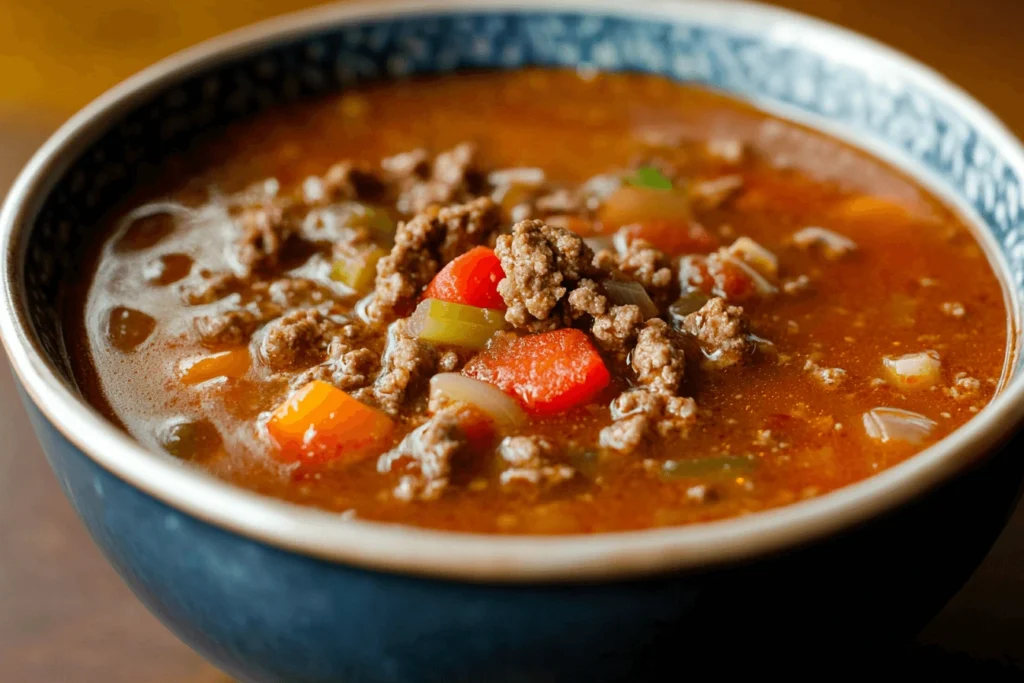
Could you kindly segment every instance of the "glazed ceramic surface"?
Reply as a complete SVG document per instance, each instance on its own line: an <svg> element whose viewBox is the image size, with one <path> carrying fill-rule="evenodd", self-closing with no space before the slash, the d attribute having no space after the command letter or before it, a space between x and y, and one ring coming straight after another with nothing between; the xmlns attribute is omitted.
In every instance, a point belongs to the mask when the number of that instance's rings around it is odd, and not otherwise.
<svg viewBox="0 0 1024 683"><path fill-rule="evenodd" d="M778 613L799 610L807 617L776 632L786 637L840 634L859 618L888 614L875 635L897 638L911 633L947 599L984 554L1017 499L1023 459L1000 447L1014 434L1024 411L1020 353L1011 348L1003 393L967 426L917 457L864 482L817 499L753 516L678 529L555 539L486 537L402 528L340 518L240 491L161 454L147 453L80 400L66 361L59 312L62 294L97 219L165 156L198 133L277 105L375 80L464 69L541 65L649 72L720 89L859 145L901 167L960 210L975 224L992 263L1005 277L1015 335L1024 287L1023 154L1019 145L987 111L935 74L888 49L828 25L778 10L724 2L623 3L600 1L346 3L244 30L167 60L113 90L75 117L43 147L12 190L2 214L4 307L0 329L46 452L69 497L97 541L140 598L189 644L244 681L328 682L511 681L621 680L641 663L659 669L684 642L697 655L700 637L777 624Z"/></svg>

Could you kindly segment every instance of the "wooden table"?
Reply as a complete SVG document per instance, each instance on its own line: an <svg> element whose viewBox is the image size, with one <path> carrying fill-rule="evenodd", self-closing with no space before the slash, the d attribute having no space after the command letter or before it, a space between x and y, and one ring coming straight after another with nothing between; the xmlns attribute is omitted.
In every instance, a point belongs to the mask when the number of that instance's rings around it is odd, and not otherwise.
<svg viewBox="0 0 1024 683"><path fill-rule="evenodd" d="M101 557L61 495L30 430L15 393L6 363L0 363L0 440L6 447L0 454L0 682L9 683L230 683L175 639L142 608ZM0 188L4 187L38 142L66 115L117 80L176 49L235 26L312 3L304 0L224 0L217 2L98 0L87 4L73 0L0 0ZM968 2L928 0L777 0L780 4L821 16L884 40L941 70L985 102L1017 132L1024 134L1024 71L1020 70L1019 26L1024 25L1024 3L1020 0L975 0ZM923 634L920 642L936 644L945 651L968 652L980 657L1024 659L1024 515L1021 511L971 582ZM975 681L995 678L979 668L971 676Z"/></svg>

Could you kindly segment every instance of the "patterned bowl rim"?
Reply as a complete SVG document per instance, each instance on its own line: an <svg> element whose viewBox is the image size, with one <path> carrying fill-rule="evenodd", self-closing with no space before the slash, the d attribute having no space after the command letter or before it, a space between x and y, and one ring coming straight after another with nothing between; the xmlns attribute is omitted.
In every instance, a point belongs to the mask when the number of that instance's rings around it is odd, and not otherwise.
<svg viewBox="0 0 1024 683"><path fill-rule="evenodd" d="M386 0L330 5L272 19L208 41L163 60L107 92L70 119L36 154L13 185L0 215L0 266L5 306L0 313L0 333L14 369L29 397L63 436L103 468L169 506L168 517L184 513L266 544L322 559L373 569L472 581L505 582L568 581L621 578L674 570L707 568L784 550L840 531L895 508L954 476L1008 439L1024 419L1024 376L1019 376L972 420L943 440L906 461L865 480L816 498L742 517L680 527L591 535L511 537L438 531L352 519L258 495L146 450L71 391L44 353L28 321L26 291L20 275L27 233L46 197L63 171L126 110L185 74L199 72L209 64L326 27L426 12L448 14L506 11L536 14L567 11L637 19L698 21L794 43L816 53L853 55L861 64L876 65L923 90L940 96L991 139L1014 170L1024 178L1024 151L1015 137L986 109L939 74L892 49L837 26L790 11L750 3L715 0L637 1L624 8L618 0Z"/></svg>

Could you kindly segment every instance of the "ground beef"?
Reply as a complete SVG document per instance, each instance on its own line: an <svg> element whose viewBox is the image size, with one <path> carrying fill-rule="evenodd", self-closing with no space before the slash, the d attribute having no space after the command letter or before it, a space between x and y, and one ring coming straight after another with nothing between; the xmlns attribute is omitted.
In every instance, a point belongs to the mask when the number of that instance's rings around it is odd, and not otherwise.
<svg viewBox="0 0 1024 683"><path fill-rule="evenodd" d="M262 270L271 271L278 265L282 249L286 243L297 231L299 226L290 208L281 202L270 202L244 208L237 220L241 233L235 245L235 256L243 275Z"/></svg>
<svg viewBox="0 0 1024 683"><path fill-rule="evenodd" d="M981 382L975 378L969 376L964 372L959 372L956 376L952 387L947 388L945 391L947 395L959 401L970 400L976 399L979 395L981 390Z"/></svg>
<svg viewBox="0 0 1024 683"><path fill-rule="evenodd" d="M639 384L651 392L668 396L675 396L679 391L685 373L685 356L681 336L661 319L655 318L648 321L640 332L631 357L631 364Z"/></svg>
<svg viewBox="0 0 1024 683"><path fill-rule="evenodd" d="M439 208L433 207L398 226L394 246L389 254L380 260L377 267L375 300L369 308L370 316L379 321L389 320L409 310L423 289L443 265L476 244L486 241L497 228L500 218L500 210L490 199L482 197L465 204Z"/></svg>
<svg viewBox="0 0 1024 683"><path fill-rule="evenodd" d="M567 297L567 308L570 318L574 320L587 316L597 317L608 312L608 302L606 296L600 292L597 283L590 279L586 278L580 280L576 288Z"/></svg>
<svg viewBox="0 0 1024 683"><path fill-rule="evenodd" d="M223 272L211 275L196 286L183 288L182 293L184 301L189 305L198 305L209 304L235 293L239 292L247 286L248 278L240 278L237 274L230 272Z"/></svg>
<svg viewBox="0 0 1024 683"><path fill-rule="evenodd" d="M625 252L619 257L617 265L620 270L642 284L655 302L667 303L676 293L676 278L671 266L671 261L666 254L640 238L630 241Z"/></svg>
<svg viewBox="0 0 1024 683"><path fill-rule="evenodd" d="M631 453L646 442L657 438L680 437L685 436L696 418L696 403L690 398L664 395L643 389L632 389L618 396L612 402L611 411L614 422L600 432L600 443L603 447L623 453Z"/></svg>
<svg viewBox="0 0 1024 683"><path fill-rule="evenodd" d="M381 162L381 167L395 180L424 179L428 177L430 170L429 155L425 149L419 148L414 150L385 158Z"/></svg>
<svg viewBox="0 0 1024 683"><path fill-rule="evenodd" d="M465 201L476 194L481 185L481 175L475 164L476 150L471 143L463 143L435 157L427 177L422 176L423 167L417 152L409 153L414 156L403 157L403 154L385 161L386 166L405 173L395 173L399 180L400 192L396 205L401 213L419 213L434 205L441 205Z"/></svg>
<svg viewBox="0 0 1024 683"><path fill-rule="evenodd" d="M823 367L819 365L812 359L808 359L805 363L804 370L809 373L825 388L831 390L839 388L845 382L847 375L846 371L841 368L833 368Z"/></svg>
<svg viewBox="0 0 1024 683"><path fill-rule="evenodd" d="M398 446L378 459L377 470L382 473L397 471L404 472L393 492L394 497L402 501L425 500L434 500L440 497L449 484L454 459L466 444L467 440L459 425L455 412L442 411L408 434Z"/></svg>
<svg viewBox="0 0 1024 683"><path fill-rule="evenodd" d="M539 220L526 220L515 225L511 235L503 235L498 238L495 251L507 277L499 283L498 290L507 304L506 320L517 327L528 327L532 329L553 329L563 323L558 305L568 291L576 286L579 281L593 273L593 253L578 235L565 229L547 225Z"/></svg>
<svg viewBox="0 0 1024 683"><path fill-rule="evenodd" d="M341 200L373 200L379 197L385 189L384 183L369 169L349 161L345 161L332 166L322 178L323 200L328 203Z"/></svg>
<svg viewBox="0 0 1024 683"><path fill-rule="evenodd" d="M194 322L194 328L202 344L210 348L223 348L244 345L255 330L259 328L266 321L267 317L256 305L248 305L244 307L231 309L221 313L201 316L197 317Z"/></svg>
<svg viewBox="0 0 1024 683"><path fill-rule="evenodd" d="M522 484L553 486L573 478L576 473L572 467L552 461L552 456L557 450L549 440L536 436L510 436L504 438L499 446L499 453L508 466L499 476L503 486Z"/></svg>
<svg viewBox="0 0 1024 683"><path fill-rule="evenodd" d="M966 315L966 309L963 304L956 302L942 302L940 309L943 314L954 319L963 319Z"/></svg>
<svg viewBox="0 0 1024 683"><path fill-rule="evenodd" d="M381 355L379 346L361 323L349 322L336 329L327 348L327 359L321 363L296 376L291 383L291 388L296 389L313 380L321 380L347 391L367 387L379 372ZM370 401L374 401L371 391Z"/></svg>
<svg viewBox="0 0 1024 683"><path fill-rule="evenodd" d="M317 309L305 308L292 311L268 324L264 331L260 351L261 357L269 368L276 371L307 367L323 360L329 344L337 330L343 323Z"/></svg>
<svg viewBox="0 0 1024 683"><path fill-rule="evenodd" d="M599 315L595 317L591 332L598 346L609 353L624 358L632 348L638 334L644 323L644 316L640 308L635 305L617 305L609 308L607 314Z"/></svg>
<svg viewBox="0 0 1024 683"><path fill-rule="evenodd" d="M391 326L388 333L388 342L381 361L382 369L374 384L373 393L376 401L382 409L394 416L399 414L409 390L419 384L435 370L435 351L404 332L406 320L400 320Z"/></svg>
<svg viewBox="0 0 1024 683"><path fill-rule="evenodd" d="M748 334L748 324L741 307L727 305L723 299L717 297L711 299L698 310L686 316L681 323L684 331L696 338L700 342L705 358L705 363L713 367L727 367L741 362L753 352L754 344Z"/></svg>

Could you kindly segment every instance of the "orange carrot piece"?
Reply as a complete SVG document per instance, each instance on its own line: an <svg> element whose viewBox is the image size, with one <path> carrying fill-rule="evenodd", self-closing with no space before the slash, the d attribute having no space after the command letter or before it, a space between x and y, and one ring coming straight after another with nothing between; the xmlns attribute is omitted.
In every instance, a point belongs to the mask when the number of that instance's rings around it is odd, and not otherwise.
<svg viewBox="0 0 1024 683"><path fill-rule="evenodd" d="M497 290L498 283L506 277L500 261L491 249L481 246L470 250L451 261L436 275L426 289L423 297L483 308L501 310L506 308L505 302Z"/></svg>
<svg viewBox="0 0 1024 683"><path fill-rule="evenodd" d="M278 446L280 459L291 462L324 463L335 460L354 462L364 458L388 438L394 426L390 418L380 410L365 405L331 384L315 379L297 390L275 409L267 423L267 430Z"/></svg>
<svg viewBox="0 0 1024 683"><path fill-rule="evenodd" d="M610 375L597 351L584 333L575 329L568 328L521 337L507 335L499 338L486 350L471 360L464 369L464 374L487 382L518 398L528 412L537 415L558 413L592 401L610 382Z"/></svg>
<svg viewBox="0 0 1024 683"><path fill-rule="evenodd" d="M719 245L716 237L700 224L687 220L678 220L660 219L631 224L623 227L622 231L630 237L642 239L670 255L709 253L717 249Z"/></svg>
<svg viewBox="0 0 1024 683"><path fill-rule="evenodd" d="M240 347L193 359L188 359L179 366L181 382L192 385L220 377L239 378L246 374L251 364L251 359L248 348Z"/></svg>

